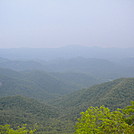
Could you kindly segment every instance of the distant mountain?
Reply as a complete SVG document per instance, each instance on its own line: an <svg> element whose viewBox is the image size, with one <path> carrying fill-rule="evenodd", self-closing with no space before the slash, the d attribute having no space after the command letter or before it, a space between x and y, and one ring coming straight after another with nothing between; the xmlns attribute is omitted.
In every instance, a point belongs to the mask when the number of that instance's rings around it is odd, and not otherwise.
<svg viewBox="0 0 134 134"><path fill-rule="evenodd" d="M62 79L58 79L58 77L54 77L54 76L50 74L52 73L47 73L43 71L26 71L28 72L23 72L25 78L30 81L34 82L39 88L40 86L40 89L44 90L51 94L57 95L61 95L69 93L77 89L76 88L76 87L69 83L67 83L63 80Z"/></svg>
<svg viewBox="0 0 134 134"><path fill-rule="evenodd" d="M20 60L20 61L6 59L0 58L0 67L3 68L7 68L8 70L21 71L24 73L26 72L30 72L30 74L23 79L25 79L31 75L30 79L31 78L33 77L34 79L38 77L42 77L42 80L45 79L45 81L49 81L50 80L45 78L48 77L51 79L49 83L49 86L52 79L58 83L60 83L54 88L58 87L60 89L58 89L60 92L61 88L63 88L69 91L78 89L82 88L86 88L91 86L95 84L97 84L111 80L123 77L134 77L134 73L133 58L128 58L126 61L125 59L114 61L103 59L90 58L76 57L77 58L65 59L61 59L46 61L39 60L37 61L24 61ZM46 75L43 79L42 74ZM52 87L55 84L51 84ZM34 73L36 74L31 74L31 72ZM54 91L57 92L56 88ZM16 74L15 72L11 74ZM44 83L45 85L45 82L41 82ZM46 86L44 87L47 87L47 83ZM34 72L39 72L37 73ZM46 73L43 72L48 72ZM16 76L19 77L21 76ZM49 89L50 90L53 88Z"/></svg>
<svg viewBox="0 0 134 134"><path fill-rule="evenodd" d="M66 59L49 61L47 65L51 72L70 72L81 73L85 73L89 75L90 76L94 76L92 77L97 78L105 81L118 78L125 77L134 77L134 68L130 66L121 65L121 64L111 61L103 59L89 58L78 57L76 58Z"/></svg>
<svg viewBox="0 0 134 134"><path fill-rule="evenodd" d="M69 46L58 48L18 48L4 49L0 49L0 57L8 58L10 59L29 60L33 59L50 60L60 58L68 59L77 57L94 58L111 59L123 58L128 57L134 57L134 48L110 48L92 47L81 46L75 45L71 45L73 46Z"/></svg>
<svg viewBox="0 0 134 134"><path fill-rule="evenodd" d="M72 134L74 130L73 126L76 120L76 118L80 116L80 112L84 111L90 106L97 106L104 105L109 108L113 110L117 108L121 108L127 105L129 105L130 101L134 101L134 48L102 48L92 47L72 46L60 48L36 49L32 48L14 49L0 49L0 59L0 124L11 124L13 127L19 124L26 124L30 125L38 123L38 129L39 130L37 134L40 134L40 132L52 134L68 133ZM126 78L131 77L133 78Z"/></svg>
<svg viewBox="0 0 134 134"><path fill-rule="evenodd" d="M65 116L69 117L77 117L77 114L78 116L80 112L85 110L90 106L98 106L105 105L105 106L110 108L111 109L122 108L127 105L129 105L130 101L134 101L134 78L121 78L123 79L119 79L94 86L88 89L85 89L77 91L69 95L65 96L62 98L58 100L58 99L53 102L56 106L61 106L61 108L65 109L67 115ZM71 115L72 113L72 116Z"/></svg>
<svg viewBox="0 0 134 134"><path fill-rule="evenodd" d="M18 95L22 95L36 98L40 98L40 99L44 98L48 98L52 95L50 95L44 90L43 90L39 87L34 82L25 80L23 79L18 79L20 78L16 77L15 78L10 76L0 75L0 94L1 98L3 96Z"/></svg>
<svg viewBox="0 0 134 134"><path fill-rule="evenodd" d="M58 79L63 81L67 84L71 85L76 89L78 90L84 88L90 87L90 86L98 84L103 82L103 80L92 76L86 73L76 72L51 72L50 74Z"/></svg>
<svg viewBox="0 0 134 134"><path fill-rule="evenodd" d="M91 86L95 84L101 83L102 81L86 74L82 73L61 73L47 72L34 70L24 71L16 71L9 69L0 68L0 96L20 95L31 97L41 100L47 100L58 97L59 96L67 94L79 89Z"/></svg>
<svg viewBox="0 0 134 134"><path fill-rule="evenodd" d="M5 58L0 57L0 63L2 63L10 61L11 60L9 60Z"/></svg>
<svg viewBox="0 0 134 134"><path fill-rule="evenodd" d="M134 57L129 57L127 58L123 58L117 61L119 65L120 64L124 66L134 67Z"/></svg>
<svg viewBox="0 0 134 134"><path fill-rule="evenodd" d="M46 66L45 65L45 64L40 64L42 63L32 60L26 60L28 61L24 60L11 60L3 58L0 58L0 67L2 68L6 68L19 71L26 70L47 70ZM43 62L45 63L45 61Z"/></svg>
<svg viewBox="0 0 134 134"><path fill-rule="evenodd" d="M20 72L15 71L8 69L1 69L0 67L0 94L1 98L3 96L17 95L21 95L35 98L41 100L46 100L54 98L58 96L72 92L74 90L76 90L76 86L75 88L71 85L65 83L50 75L49 74L42 71Z"/></svg>

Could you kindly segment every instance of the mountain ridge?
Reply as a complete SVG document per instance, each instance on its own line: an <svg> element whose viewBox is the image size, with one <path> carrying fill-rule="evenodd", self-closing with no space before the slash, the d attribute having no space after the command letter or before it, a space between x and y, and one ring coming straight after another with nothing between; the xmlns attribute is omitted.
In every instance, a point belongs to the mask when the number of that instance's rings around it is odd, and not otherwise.
<svg viewBox="0 0 134 134"><path fill-rule="evenodd" d="M122 78L107 82L93 86L89 88L80 90L65 96L62 98L58 99L51 103L55 104L55 106L59 106L64 109L65 109L67 118L72 116L71 115L72 113L73 118L78 117L80 112L85 111L88 107L93 106L99 106L103 105L113 110L114 110L117 108L122 108L125 106L129 105L130 101L134 101L134 78Z"/></svg>
<svg viewBox="0 0 134 134"><path fill-rule="evenodd" d="M61 58L61 57L65 58L69 59L67 58L79 57L79 56L91 58L100 58L109 59L127 57L134 57L133 50L134 52L134 48L109 48L91 47L85 46L71 45L73 46L68 46L57 48L14 48L4 49L0 49L0 57L3 57L11 59L44 59L48 60L52 59Z"/></svg>

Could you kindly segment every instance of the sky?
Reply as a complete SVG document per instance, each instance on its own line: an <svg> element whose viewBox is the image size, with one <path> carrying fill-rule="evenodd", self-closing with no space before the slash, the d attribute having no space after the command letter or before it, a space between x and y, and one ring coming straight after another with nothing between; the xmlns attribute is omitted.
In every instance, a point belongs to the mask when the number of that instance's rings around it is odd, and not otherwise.
<svg viewBox="0 0 134 134"><path fill-rule="evenodd" d="M0 0L0 48L20 48L24 47L33 48L46 48L61 47L69 45L97 46L100 47L134 47L134 0Z"/></svg>

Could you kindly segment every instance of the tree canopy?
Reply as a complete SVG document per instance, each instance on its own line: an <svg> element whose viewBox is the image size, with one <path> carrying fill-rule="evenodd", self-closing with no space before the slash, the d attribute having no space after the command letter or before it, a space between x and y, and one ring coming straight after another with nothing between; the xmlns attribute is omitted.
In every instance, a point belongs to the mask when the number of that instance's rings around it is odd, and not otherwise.
<svg viewBox="0 0 134 134"><path fill-rule="evenodd" d="M16 129L11 128L10 125L6 124L8 125L0 125L0 134L32 134L37 130L33 129L35 130L28 130L26 127L26 125L24 125L21 127L17 126L19 127Z"/></svg>
<svg viewBox="0 0 134 134"><path fill-rule="evenodd" d="M115 111L111 111L107 108L103 106L97 107L89 107L86 111L81 113L81 117L79 118L77 123L76 124L76 134L134 134L134 102L132 102L132 106L127 106L126 108L122 109L118 109Z"/></svg>

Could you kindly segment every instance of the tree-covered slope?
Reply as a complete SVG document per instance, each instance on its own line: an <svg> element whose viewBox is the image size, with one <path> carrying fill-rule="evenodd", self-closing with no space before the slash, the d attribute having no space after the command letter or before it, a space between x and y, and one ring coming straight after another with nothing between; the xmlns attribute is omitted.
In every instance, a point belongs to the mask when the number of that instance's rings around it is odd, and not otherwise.
<svg viewBox="0 0 134 134"><path fill-rule="evenodd" d="M78 90L84 88L90 87L90 86L98 84L103 82L103 80L92 76L86 73L70 72L51 72L51 75L57 78L58 79L63 81L69 85L73 85L71 86L75 88L74 89Z"/></svg>
<svg viewBox="0 0 134 134"><path fill-rule="evenodd" d="M70 134L74 132L73 125L75 124L76 120L80 115L80 112L85 111L88 107L93 106L99 106L104 105L109 108L113 110L117 108L122 108L130 104L130 101L134 101L134 78L121 78L123 79L118 79L108 82L97 85L94 86L87 89L83 89L62 97L58 98L53 101L49 102L49 106L47 102L47 104L40 103L34 100L19 96L7 97L0 98L0 118L1 124L8 124L15 125L27 123L29 125L31 125L36 123L40 126L38 126L38 130L39 134L43 134L44 133L49 134L58 133L56 134L70 133ZM33 82L35 80L32 75ZM29 73L29 76L28 80L31 77Z"/></svg>
<svg viewBox="0 0 134 134"><path fill-rule="evenodd" d="M107 80L115 79L123 77L134 77L134 69L130 66L126 66L123 64L118 63L118 61L116 62L104 59L87 58L79 57L75 57L77 58L66 59L62 59L58 60L48 61L47 67L52 71L50 72L67 72L84 73L89 74L91 76L102 79Z"/></svg>
<svg viewBox="0 0 134 134"><path fill-rule="evenodd" d="M65 120L60 118L61 115L63 114L60 109L50 105L44 103L41 103L33 99L28 98L20 96L10 96L8 97L4 97L0 98L0 125L4 125L7 124L11 125L11 127L15 128L18 126L22 126L23 124L27 124L27 127L30 128L37 129L36 134L58 134L62 134L67 133L72 134L74 130L73 127L74 123L70 120Z"/></svg>
<svg viewBox="0 0 134 134"><path fill-rule="evenodd" d="M79 91L75 91L75 92L62 98L58 99L54 102L56 106L61 106L61 108L65 109L66 113L67 113L67 117L77 116L80 112L85 110L90 106L98 106L105 105L105 106L110 108L111 109L120 108L121 106L121 108L129 104L132 99L134 102L134 78L121 78L123 79L119 79L94 86L88 89L83 89Z"/></svg>
<svg viewBox="0 0 134 134"><path fill-rule="evenodd" d="M11 69L16 71L17 69L17 71L26 70L47 70L46 66L44 65L46 64L41 64L39 61L29 60L10 60L5 58L1 58L0 56L0 68L6 68ZM45 63L45 61L43 62Z"/></svg>
<svg viewBox="0 0 134 134"><path fill-rule="evenodd" d="M46 72L42 71L27 71L19 72L8 69L4 69L0 68L0 96L20 95L22 95L35 98L37 99L44 100L51 99L57 97L57 96L69 93L76 89L76 86L69 84L65 83L64 81L60 80Z"/></svg>
<svg viewBox="0 0 134 134"><path fill-rule="evenodd" d="M44 57L44 60L39 60L38 58L33 60L33 59L22 60L21 58L17 60L11 60L3 58L0 58L0 67L2 68L6 68L15 70L19 71L32 70L37 70L49 72L60 72L64 73L68 76L69 75L65 73L81 73L80 74L84 73L90 76L88 77L92 77L91 76L98 79L98 78L104 81L111 80L123 77L134 77L133 58L125 60L115 60L115 59L111 61L110 59L104 59L106 58L101 59L99 58L73 57L74 58L61 59L63 58L59 59L44 61L46 60ZM79 77L83 77L82 75Z"/></svg>
<svg viewBox="0 0 134 134"><path fill-rule="evenodd" d="M15 71L10 69L0 68L0 92L1 92L0 96L20 95L23 95L28 97L32 97L37 99L44 100L55 98L55 97L67 94L80 89L83 87L88 87L90 86L101 82L101 80L90 76L88 74L80 73L68 73L70 72L62 73L53 73L36 70L22 71Z"/></svg>
<svg viewBox="0 0 134 134"><path fill-rule="evenodd" d="M44 121L45 123L49 118L53 118L57 116L58 116L58 109L57 109L54 107L50 106L46 104L40 103L38 101L31 99L19 96L14 96L10 97L4 97L0 98L0 124L9 124L13 125L18 124L30 124L39 123Z"/></svg>
<svg viewBox="0 0 134 134"><path fill-rule="evenodd" d="M61 95L72 92L72 91L76 89L77 88L70 83L66 83L64 80L60 79L59 78L54 76L49 73L47 73L43 71L26 71L28 72L23 72L26 79L27 79L33 82L37 85L42 89L43 89L49 93L51 93Z"/></svg>
<svg viewBox="0 0 134 134"><path fill-rule="evenodd" d="M43 99L43 98L46 99L52 97L52 95L47 93L45 90L46 89L41 89L37 84L27 79L22 78L22 75L15 76L9 75L11 74L6 75L2 74L4 75L0 75L0 94L1 98L3 96L20 95L31 97Z"/></svg>

